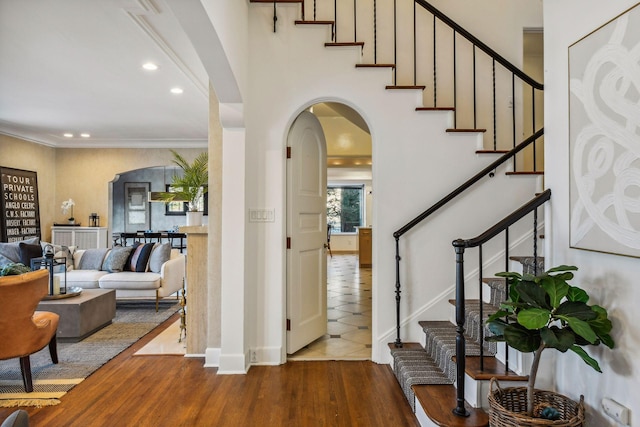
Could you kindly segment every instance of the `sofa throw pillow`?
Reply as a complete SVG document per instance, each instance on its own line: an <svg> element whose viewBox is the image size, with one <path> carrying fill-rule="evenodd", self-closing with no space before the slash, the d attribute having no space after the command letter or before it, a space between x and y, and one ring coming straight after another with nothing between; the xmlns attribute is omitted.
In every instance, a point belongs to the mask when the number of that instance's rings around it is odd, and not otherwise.
<svg viewBox="0 0 640 427"><path fill-rule="evenodd" d="M114 247L109 253L106 257L102 265L101 270L111 272L109 273L119 272L123 271L128 258L133 248L131 247Z"/></svg>
<svg viewBox="0 0 640 427"><path fill-rule="evenodd" d="M73 260L73 255L77 247L75 246L71 246L55 245L51 243L45 241L41 241L40 244L42 248L43 253L46 246L51 245L54 250L54 257L57 258L67 257L67 270L69 271L74 267Z"/></svg>
<svg viewBox="0 0 640 427"><path fill-rule="evenodd" d="M39 242L39 238L35 236L34 238L26 239L20 242L0 243L0 267L12 263L20 263L20 258L19 243L23 242L27 244L35 244Z"/></svg>
<svg viewBox="0 0 640 427"><path fill-rule="evenodd" d="M152 249L153 249L154 243L146 243L138 246L133 250L129 265L130 271L139 272L144 272L147 270L147 266Z"/></svg>
<svg viewBox="0 0 640 427"><path fill-rule="evenodd" d="M20 262L26 266L30 267L32 258L37 258L43 256L42 248L40 244L28 244L23 242L19 242Z"/></svg>
<svg viewBox="0 0 640 427"><path fill-rule="evenodd" d="M160 244L156 244L153 249L150 256L149 261L149 271L156 273L160 273L163 264L170 259L171 249L170 243L164 243Z"/></svg>
<svg viewBox="0 0 640 427"><path fill-rule="evenodd" d="M131 266L134 255L137 256L136 253L136 248L142 244L139 242L135 242L130 246L132 249L126 262L124 267L124 271L135 271L135 263L132 270Z"/></svg>
<svg viewBox="0 0 640 427"><path fill-rule="evenodd" d="M83 253L78 265L78 269L83 270L100 270L102 266L104 259L106 255L109 250L108 248L91 248L93 249L88 249Z"/></svg>

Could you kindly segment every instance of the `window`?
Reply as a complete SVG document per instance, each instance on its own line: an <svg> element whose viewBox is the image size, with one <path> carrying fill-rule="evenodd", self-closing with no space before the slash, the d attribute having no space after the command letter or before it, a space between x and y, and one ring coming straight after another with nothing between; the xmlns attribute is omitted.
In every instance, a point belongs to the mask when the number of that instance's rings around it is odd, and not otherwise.
<svg viewBox="0 0 640 427"><path fill-rule="evenodd" d="M356 232L356 227L362 226L363 222L364 202L364 185L346 185L344 186L329 186L327 189L327 220L331 227L332 233L352 233Z"/></svg>
<svg viewBox="0 0 640 427"><path fill-rule="evenodd" d="M184 216L188 210L188 203L180 201L174 201L172 202L167 202L165 205L165 215L180 215ZM203 195L198 205L198 211L202 211L204 216L208 216L208 192ZM177 189L170 185L166 185L166 192L173 192Z"/></svg>

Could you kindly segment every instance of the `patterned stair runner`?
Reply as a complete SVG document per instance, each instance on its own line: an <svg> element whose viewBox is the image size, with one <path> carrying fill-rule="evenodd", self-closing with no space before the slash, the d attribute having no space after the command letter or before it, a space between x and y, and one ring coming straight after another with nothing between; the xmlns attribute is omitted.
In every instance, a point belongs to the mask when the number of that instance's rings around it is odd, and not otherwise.
<svg viewBox="0 0 640 427"><path fill-rule="evenodd" d="M401 348L391 347L394 373L411 407L415 412L415 396L411 386L419 385L454 384L456 376L456 366L454 359L456 348L456 327L450 321L419 321L426 335L425 347L415 344L411 344ZM480 300L466 300L465 305L465 328L466 356L480 356L479 331L479 326L484 323L480 321ZM489 278L483 280L491 289L490 304L483 302L483 319L496 312L501 302L506 299L505 282L504 278ZM511 259L522 263L524 273L533 274L535 261L533 257L512 257ZM484 356L495 356L497 343L484 342ZM537 269L538 274L544 270L544 259L539 257ZM485 336L491 334L485 326L484 331Z"/></svg>

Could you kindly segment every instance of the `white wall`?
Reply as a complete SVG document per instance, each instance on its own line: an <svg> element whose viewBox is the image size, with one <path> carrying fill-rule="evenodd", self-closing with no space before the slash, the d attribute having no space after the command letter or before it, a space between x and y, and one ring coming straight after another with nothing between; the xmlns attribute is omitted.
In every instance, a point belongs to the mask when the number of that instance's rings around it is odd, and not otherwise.
<svg viewBox="0 0 640 427"><path fill-rule="evenodd" d="M258 304L255 347L259 356L273 355L280 349L281 360L261 359L262 364L284 362L285 268L285 167L284 150L289 126L303 109L320 101L337 101L353 107L364 119L371 130L373 145L373 262L374 267L373 318L373 358L377 361L386 361L386 342L391 339L395 324L394 299L395 263L393 231L465 180L491 161L490 157L478 157L474 153L478 141L476 136L462 135L451 136L444 132L452 120L449 113L416 114L415 107L422 105L422 95L417 91L385 91L385 85L392 83L389 70L358 70L353 66L361 60L358 48L328 49L323 46L329 39L329 28L291 25L298 16L297 5L278 5L278 33L272 31L272 5L252 4L250 8L250 31L249 96L245 105L247 129L247 204L251 206L275 208L274 223L248 224L246 238L247 286L255 287ZM479 191L463 197L464 204L436 217L430 226L422 226L401 244L404 251L402 316L409 319L420 314L448 316L448 304L434 305L449 297L454 273L452 240L459 237L472 237L533 196L536 181L519 180L517 186L512 178L504 178L501 168L497 176L478 185ZM420 329L413 319L403 330L404 338L420 340ZM498 195L511 203L487 203ZM477 19L486 26L489 16ZM512 45L512 49L520 53L523 47ZM480 210L469 206L484 206Z"/></svg>
<svg viewBox="0 0 640 427"><path fill-rule="evenodd" d="M607 308L614 327L612 335L617 344L614 351L602 346L586 350L599 361L603 373L599 374L587 366L574 354L558 355L554 374L559 391L574 398L584 393L589 426L613 426L620 425L602 414L600 404L602 397L609 397L630 408L632 412L631 425L637 425L640 414L640 399L637 394L640 381L640 330L635 318L640 300L640 287L637 280L640 275L640 264L638 259L569 248L569 175L568 47L572 44L634 5L637 1L625 0L606 2L598 0L545 0L544 5L545 37L545 132L546 136L545 157L546 182L553 192L552 203L547 213L552 217L546 233L548 237L547 249L553 264L571 264L579 267L575 281L592 295L592 302Z"/></svg>

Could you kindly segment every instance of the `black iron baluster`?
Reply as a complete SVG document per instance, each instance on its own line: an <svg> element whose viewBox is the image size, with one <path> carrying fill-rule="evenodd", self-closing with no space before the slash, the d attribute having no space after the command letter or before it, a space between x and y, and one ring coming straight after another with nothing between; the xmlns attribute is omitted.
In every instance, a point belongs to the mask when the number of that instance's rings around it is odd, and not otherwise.
<svg viewBox="0 0 640 427"><path fill-rule="evenodd" d="M453 33L453 99L454 115L453 128L457 128L457 81L456 50L456 31L454 28Z"/></svg>
<svg viewBox="0 0 640 427"><path fill-rule="evenodd" d="M535 133L536 124L535 119L535 88L532 87L532 133ZM536 148L537 140L533 142L532 150L533 148L533 171L537 171L537 163L536 159L537 155L537 150Z"/></svg>
<svg viewBox="0 0 640 427"><path fill-rule="evenodd" d="M400 307L401 295L400 272L400 262L401 258L399 252L399 236L395 236L396 254L396 281L395 285L396 289L396 329L397 335L395 343L395 347L399 348L403 346L400 336Z"/></svg>
<svg viewBox="0 0 640 427"><path fill-rule="evenodd" d="M374 33L374 64L377 64L377 2L378 1L374 0L373 6L373 10L374 28L373 27Z"/></svg>
<svg viewBox="0 0 640 427"><path fill-rule="evenodd" d="M413 6L413 63L414 67L413 84L415 87L417 84L417 41L416 30L417 26L416 17L416 4L414 1Z"/></svg>
<svg viewBox="0 0 640 427"><path fill-rule="evenodd" d="M313 6L314 4L313 11L314 21L317 20L317 0L314 0Z"/></svg>
<svg viewBox="0 0 640 427"><path fill-rule="evenodd" d="M355 0L353 1L354 13L354 18L353 16L354 22L354 43L357 42L357 1Z"/></svg>
<svg viewBox="0 0 640 427"><path fill-rule="evenodd" d="M508 226L505 230L505 271L510 271L509 266L509 230ZM508 371L509 369L509 348L507 343L505 341L504 345L505 349L505 370ZM505 291L506 293L505 298L508 299L509 297L509 280L508 276L505 280Z"/></svg>
<svg viewBox="0 0 640 427"><path fill-rule="evenodd" d="M433 107L436 108L437 106L437 67L436 50L437 52L436 45L436 17L437 16L433 15L433 100Z"/></svg>
<svg viewBox="0 0 640 427"><path fill-rule="evenodd" d="M476 79L476 48L475 43L472 47L473 57L473 113L474 117L473 122L473 129L477 129L477 102Z"/></svg>
<svg viewBox="0 0 640 427"><path fill-rule="evenodd" d="M464 396L466 353L464 332L465 314L464 265L464 258L465 242L460 239L453 241L456 254L456 371L456 394L456 406L452 411L455 415L467 417L470 415L464 405Z"/></svg>
<svg viewBox="0 0 640 427"><path fill-rule="evenodd" d="M496 97L496 74L495 59L493 59L492 64L492 79L493 101L493 145L494 151L497 150L497 130Z"/></svg>
<svg viewBox="0 0 640 427"><path fill-rule="evenodd" d="M534 221L533 226L533 245L534 267L534 276L538 276L538 241L537 237L538 215L538 208L535 208L533 218Z"/></svg>
<svg viewBox="0 0 640 427"><path fill-rule="evenodd" d="M277 11L276 7L277 5L277 1L274 1L273 8L273 32L276 33L277 16Z"/></svg>
<svg viewBox="0 0 640 427"><path fill-rule="evenodd" d="M512 91L511 96L512 118L512 136L513 140L512 144L514 148L516 145L516 112L515 89L515 74L512 73ZM515 170L515 156L514 158L514 172Z"/></svg>
<svg viewBox="0 0 640 427"><path fill-rule="evenodd" d="M337 0L334 0L334 42L338 42L337 33L338 26L337 15Z"/></svg>
<svg viewBox="0 0 640 427"><path fill-rule="evenodd" d="M397 0L394 0L394 12L393 10L394 18L394 26L393 24L394 32L394 62L395 66L394 70L394 85L397 85L397 71L398 67L397 56Z"/></svg>
<svg viewBox="0 0 640 427"><path fill-rule="evenodd" d="M484 316L483 309L484 311L483 302L483 246L479 245L478 249L479 253L479 304L480 302L479 311L480 320L479 325L479 330L480 354L480 371L484 371Z"/></svg>

